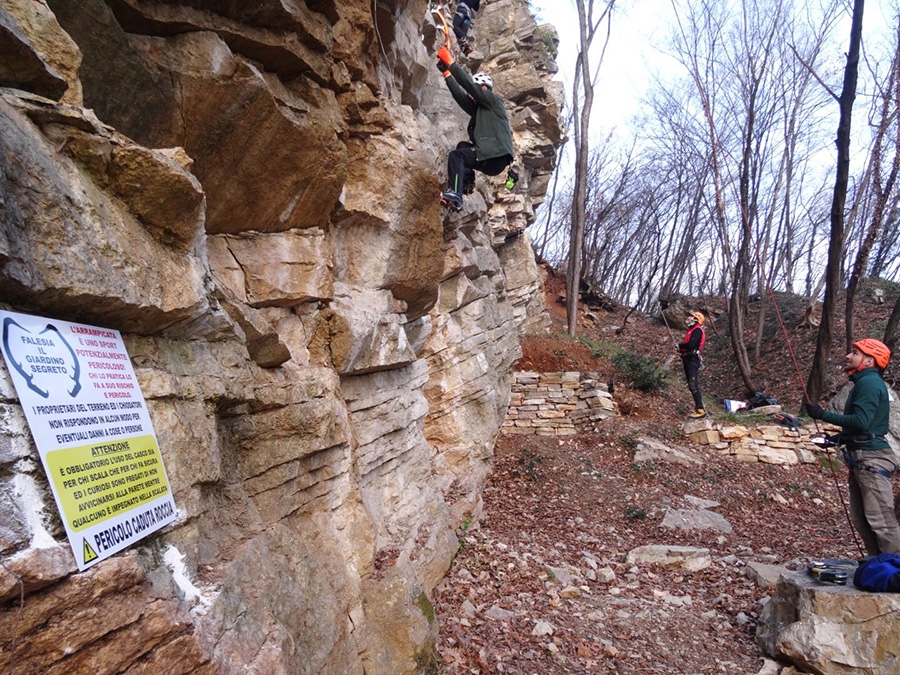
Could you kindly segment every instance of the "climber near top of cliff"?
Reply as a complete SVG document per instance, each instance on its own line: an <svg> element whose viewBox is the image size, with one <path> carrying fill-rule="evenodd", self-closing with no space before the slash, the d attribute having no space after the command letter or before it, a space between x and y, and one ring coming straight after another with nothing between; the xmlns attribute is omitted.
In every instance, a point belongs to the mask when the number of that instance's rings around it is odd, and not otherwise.
<svg viewBox="0 0 900 675"><path fill-rule="evenodd" d="M474 170L493 176L501 173L513 160L512 133L503 100L493 92L493 80L487 73L480 72L472 76L455 61L445 45L438 50L438 69L443 73L447 86L458 105L471 116L467 129L470 142L462 141L448 156L448 186L441 196L441 203L459 211L463 205L462 193L474 187L475 179Z"/></svg>
<svg viewBox="0 0 900 675"><path fill-rule="evenodd" d="M453 31L463 55L467 56L474 50L468 38L468 32L473 23L474 13L480 9L480 0L459 0L453 20Z"/></svg>

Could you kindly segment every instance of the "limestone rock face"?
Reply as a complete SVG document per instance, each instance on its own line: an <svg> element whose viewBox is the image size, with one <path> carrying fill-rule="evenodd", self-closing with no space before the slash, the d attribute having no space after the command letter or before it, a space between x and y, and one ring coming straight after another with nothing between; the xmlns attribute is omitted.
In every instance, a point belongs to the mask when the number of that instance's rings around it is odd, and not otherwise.
<svg viewBox="0 0 900 675"><path fill-rule="evenodd" d="M74 105L82 105L81 84L77 73L81 58L80 50L69 35L61 29L55 17L45 2L33 0L5 0L0 6L0 65L0 86L9 86Z"/></svg>
<svg viewBox="0 0 900 675"><path fill-rule="evenodd" d="M520 0L494 0L479 16L478 58L467 65L491 71L514 128L518 185L508 192L504 177L481 176L461 215L443 218L437 200L448 150L465 137L466 122L432 64L437 37L425 1L240 2L205 0L0 0L0 303L3 308L121 330L155 428L179 513L176 522L133 547L78 574L41 462L5 366L0 373L0 670L55 673L330 673L404 675L432 667L437 626L429 597L457 551L457 527L480 514L481 495L510 398L511 367L520 355L518 335L547 325L540 278L525 229L542 201L563 135L558 118L561 96L548 41Z"/></svg>
<svg viewBox="0 0 900 675"><path fill-rule="evenodd" d="M205 290L206 267L202 250L203 218L203 191L195 178L160 153L142 149L123 136L107 131L89 111L47 103L0 92L0 143L3 178L0 187L5 217L0 222L0 259L4 260L0 280L5 289L4 300L18 302L58 316L62 314L132 332L151 333L211 311ZM159 201L152 212L142 194L123 188L127 194L117 193L117 186L145 184L148 196L157 190L173 196Z"/></svg>
<svg viewBox="0 0 900 675"><path fill-rule="evenodd" d="M900 669L900 627L895 619L900 607L900 597L896 594L862 592L851 586L834 586L819 584L801 572L784 572L780 578L772 598L763 609L757 629L757 640L768 655L794 664L803 672L820 673L824 675L891 673Z"/></svg>

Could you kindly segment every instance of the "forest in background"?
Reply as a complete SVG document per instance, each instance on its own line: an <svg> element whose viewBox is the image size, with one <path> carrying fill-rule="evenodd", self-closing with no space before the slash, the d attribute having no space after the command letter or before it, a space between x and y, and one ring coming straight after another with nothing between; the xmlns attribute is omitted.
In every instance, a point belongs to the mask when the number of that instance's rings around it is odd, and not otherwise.
<svg viewBox="0 0 900 675"><path fill-rule="evenodd" d="M588 148L584 188L578 187L578 167L573 180L557 179L533 237L538 256L570 274L577 251L579 280L619 302L649 313L678 295L727 297L734 352L749 390L755 387L746 348L764 328L745 324L747 302L752 294L780 291L802 295L808 299L807 322L819 328L817 352L828 353L833 337L834 293L846 291L846 314L852 317L855 291L861 277L897 280L900 273L900 191L896 186L900 157L900 21L895 10L893 26L865 24L864 0L795 3L784 0L673 2L676 16L667 44L635 48L662 48L677 62L679 75L654 80L634 139L625 148L615 132ZM569 98L576 147L591 137L583 114L591 103L615 92L594 92L590 75L615 64L597 64L595 43L615 28L615 0L575 0L583 21L576 84ZM821 390L821 358L817 358L808 385L814 398ZM900 310L888 321L884 339L893 347ZM847 344L854 338L854 322L845 320Z"/></svg>

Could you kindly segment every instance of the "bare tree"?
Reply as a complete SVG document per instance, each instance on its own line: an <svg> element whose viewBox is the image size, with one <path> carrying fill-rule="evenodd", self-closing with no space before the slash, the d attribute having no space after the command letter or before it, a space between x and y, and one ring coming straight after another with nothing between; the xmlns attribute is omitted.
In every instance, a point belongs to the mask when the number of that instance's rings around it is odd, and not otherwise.
<svg viewBox="0 0 900 675"><path fill-rule="evenodd" d="M684 67L683 78L668 73L656 83L647 101L649 112L632 148L620 148L617 134L611 133L579 160L584 184L571 181L557 189L553 211L538 243L545 256L567 261L568 326L573 330L582 280L620 303L654 311L657 296L721 294L727 296L732 347L747 389L754 389L753 364L763 357L768 318L764 315L748 330L748 307L768 289L805 292L810 298L809 319L833 269L826 265L823 242L832 241L827 224L834 211L833 176L821 165L821 148L839 113L829 101L840 98L825 87L813 86L822 57L833 51L833 32L843 0L828 0L824 5L797 4L784 0L740 0L732 4L708 0L672 0L678 19L671 53ZM873 172L845 176L843 250L836 267L839 282L852 275L852 263L867 246L872 251L868 274L900 275L900 189L886 190L877 210ZM600 36L612 4L607 2L601 21L589 21L598 11L582 0L585 37ZM591 101L581 97L573 122L577 138L588 139L583 103ZM592 82L580 58L576 96ZM885 151L880 182L887 186L890 178L890 150ZM894 124L885 138L885 149L896 141ZM874 226L871 219L876 210L882 214Z"/></svg>
<svg viewBox="0 0 900 675"><path fill-rule="evenodd" d="M832 344L836 298L840 285L840 270L844 244L844 207L846 199L850 165L850 139L852 108L856 93L864 4L864 0L854 0L853 7L849 49L847 55L841 94L838 99L840 115L837 133L837 164L830 218L830 232L823 304L813 363L806 385L806 394L812 400L820 399L823 389L825 372Z"/></svg>
<svg viewBox="0 0 900 675"><path fill-rule="evenodd" d="M876 125L870 162L872 175L871 188L874 194L874 204L869 225L859 247L847 287L845 314L846 347L848 352L854 340L854 324L853 320L856 296L860 280L865 275L870 253L883 223L889 197L893 191L900 168L900 130L894 133L893 156L887 175L883 176L882 167L885 139L890 126L898 124L898 102L900 102L900 19L898 19L897 36L897 46L888 77L888 81L880 95L881 100L879 121Z"/></svg>
<svg viewBox="0 0 900 675"><path fill-rule="evenodd" d="M575 167L567 275L567 332L574 337L577 330L577 310L581 278L582 251L585 223L585 204L587 196L587 177L590 143L589 134L590 116L593 105L596 76L603 59L611 28L611 13L616 0L608 0L595 12L595 0L576 0L579 20L579 50L576 63L576 75L573 87L572 105L574 125ZM606 39L596 68L592 70L590 63L590 50L599 29L605 23L607 27Z"/></svg>

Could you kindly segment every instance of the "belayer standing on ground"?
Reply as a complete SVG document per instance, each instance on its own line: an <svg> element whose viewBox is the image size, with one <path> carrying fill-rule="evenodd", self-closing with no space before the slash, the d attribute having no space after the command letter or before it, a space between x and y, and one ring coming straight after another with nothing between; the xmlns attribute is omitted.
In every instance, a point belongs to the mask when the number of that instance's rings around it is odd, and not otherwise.
<svg viewBox="0 0 900 675"><path fill-rule="evenodd" d="M682 360L688 388L692 395L695 407L695 411L689 415L693 418L702 418L707 416L703 403L699 380L699 372L702 366L702 359L700 353L705 343L706 336L703 328L706 318L702 312L696 311L690 314L687 319L688 328L682 343L678 344L677 348Z"/></svg>
<svg viewBox="0 0 900 675"><path fill-rule="evenodd" d="M881 373L890 360L890 350L880 341L868 338L853 343L851 351L845 356L845 370L854 384L845 404L843 414L826 411L818 404L807 402L806 409L811 418L842 426L842 431L837 440L844 448L844 458L849 470L849 506L851 519L865 546L869 556L884 552L900 554L900 527L895 516L892 477L897 468L893 451L884 436L889 430L890 405L887 389Z"/></svg>
<svg viewBox="0 0 900 675"><path fill-rule="evenodd" d="M441 202L459 211L463 205L462 193L475 183L475 170L490 176L499 175L513 160L512 134L503 100L493 92L493 80L487 73L480 72L472 76L455 61L445 45L438 50L438 67L444 75L447 86L458 105L471 116L467 128L470 142L460 142L448 156L448 186L441 196Z"/></svg>
<svg viewBox="0 0 900 675"><path fill-rule="evenodd" d="M464 55L468 56L473 50L472 46L468 39L468 32L472 24L474 17L474 12L480 10L480 0L461 0L457 5L456 11L453 20L453 30L460 48Z"/></svg>

